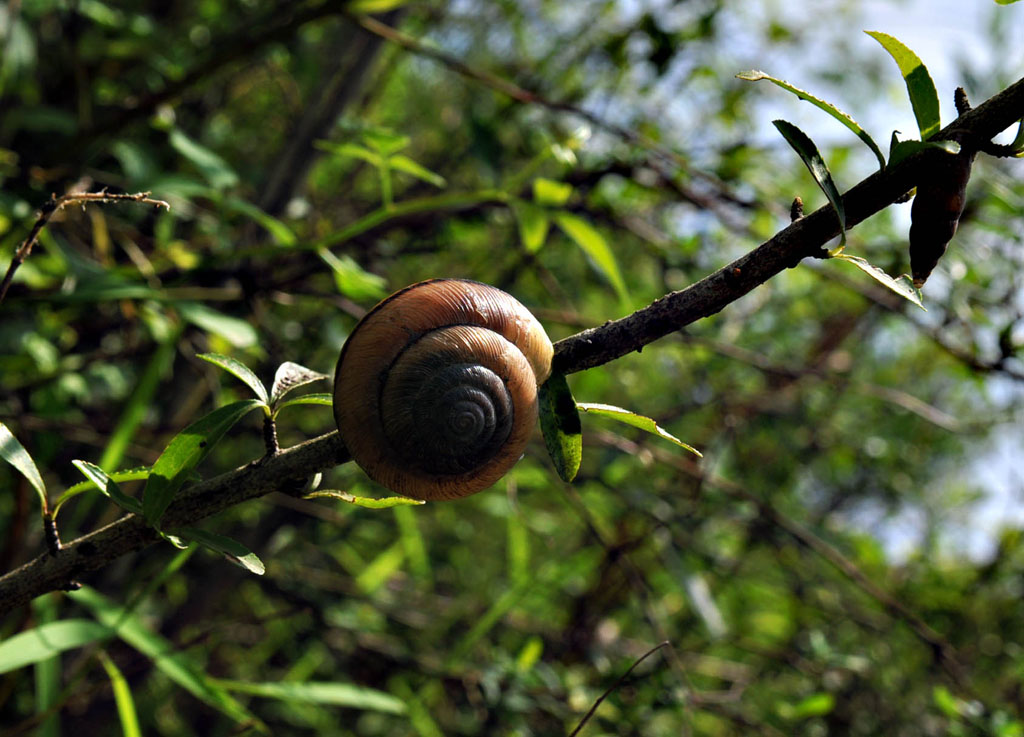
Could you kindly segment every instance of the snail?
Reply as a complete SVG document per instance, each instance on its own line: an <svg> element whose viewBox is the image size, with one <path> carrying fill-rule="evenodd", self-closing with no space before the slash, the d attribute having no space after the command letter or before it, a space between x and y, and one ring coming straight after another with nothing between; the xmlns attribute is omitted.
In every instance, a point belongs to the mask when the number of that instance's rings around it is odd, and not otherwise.
<svg viewBox="0 0 1024 737"><path fill-rule="evenodd" d="M411 285L380 302L358 324L342 348L335 375L334 411L339 433L355 461L372 479L397 493L422 500L452 499L469 495L491 486L520 459L538 417L537 390L550 374L553 347L539 321L511 295L486 284L460 279L436 279Z"/></svg>

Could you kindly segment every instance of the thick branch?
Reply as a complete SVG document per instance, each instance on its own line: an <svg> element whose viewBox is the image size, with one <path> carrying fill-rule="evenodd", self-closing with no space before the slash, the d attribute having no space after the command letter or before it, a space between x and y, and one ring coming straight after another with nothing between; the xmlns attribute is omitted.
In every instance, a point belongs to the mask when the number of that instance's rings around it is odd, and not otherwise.
<svg viewBox="0 0 1024 737"><path fill-rule="evenodd" d="M824 207L794 223L746 255L687 288L665 296L633 314L564 339L556 344L555 368L567 374L604 364L640 348L702 317L714 314L784 269L798 264L806 256L821 256L824 245L838 233L838 222L830 207ZM293 484L350 459L337 433L331 433L189 488L168 510L163 522L168 529L186 526L239 503ZM158 538L140 517L130 515L69 543L56 554L45 554L0 579L0 616L43 593L71 586L75 577L97 569L119 557L155 542ZM890 205L913 187L926 158L922 153L883 173L876 173L856 186L844 196L848 226L852 226ZM981 105L965 114L937 135L944 138L954 130L967 131L981 140L988 140L1024 116L1024 78Z"/></svg>
<svg viewBox="0 0 1024 737"><path fill-rule="evenodd" d="M302 484L311 476L348 460L349 456L337 433L333 432L188 488L166 511L162 524L168 530L188 526L237 504L276 490L288 490ZM55 554L44 554L0 578L0 616L46 592L71 588L75 579L83 574L95 570L128 553L144 548L160 539L140 516L129 514L102 528L66 544Z"/></svg>
<svg viewBox="0 0 1024 737"><path fill-rule="evenodd" d="M714 314L788 267L796 266L804 257L823 257L823 245L839 233L838 220L829 204L798 220L752 251L687 288L662 297L647 307L622 318L563 339L556 344L555 369L564 373L572 373L615 360L697 320ZM927 157L935 152L924 152L884 172L879 172L867 178L844 195L847 227L851 227L891 204L913 187ZM946 138L955 130L968 132L978 140L987 141L1024 116L1024 83L1023 79L967 113L939 132L935 140Z"/></svg>

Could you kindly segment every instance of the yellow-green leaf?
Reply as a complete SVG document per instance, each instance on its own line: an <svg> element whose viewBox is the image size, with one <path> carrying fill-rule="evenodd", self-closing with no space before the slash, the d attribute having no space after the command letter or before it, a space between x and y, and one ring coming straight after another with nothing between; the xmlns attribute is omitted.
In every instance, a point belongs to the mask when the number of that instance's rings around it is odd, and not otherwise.
<svg viewBox="0 0 1024 737"><path fill-rule="evenodd" d="M641 429L651 434L669 441L701 457L701 453L692 446L682 441L662 428L652 419L619 407L600 403L577 403L577 407L586 413L609 418L630 426Z"/></svg>

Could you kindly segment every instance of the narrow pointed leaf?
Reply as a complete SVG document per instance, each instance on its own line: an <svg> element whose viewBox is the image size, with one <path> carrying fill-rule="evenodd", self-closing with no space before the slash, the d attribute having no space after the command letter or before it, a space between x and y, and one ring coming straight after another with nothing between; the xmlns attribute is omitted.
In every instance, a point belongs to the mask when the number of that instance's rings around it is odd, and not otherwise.
<svg viewBox="0 0 1024 737"><path fill-rule="evenodd" d="M172 129L169 134L169 142L176 151L194 165L215 189L225 189L235 186L239 180L238 175L222 157L218 154L195 141L178 129Z"/></svg>
<svg viewBox="0 0 1024 737"><path fill-rule="evenodd" d="M625 281L612 251L603 235L587 221L580 217L566 212L559 212L554 215L556 223L590 258L600 272L604 274L615 290L622 303L629 303L629 296Z"/></svg>
<svg viewBox="0 0 1024 737"><path fill-rule="evenodd" d="M551 376L540 388L538 397L541 427L547 449L558 474L562 480L570 482L574 479L580 467L582 455L582 431L576 404L564 374L556 373Z"/></svg>
<svg viewBox="0 0 1024 737"><path fill-rule="evenodd" d="M871 136L849 115L834 105L811 94L781 79L771 76L760 70L751 70L736 74L737 78L749 81L767 80L792 93L800 99L804 100L825 111L858 136L872 151L878 160L880 169L884 169L886 165L885 157Z"/></svg>
<svg viewBox="0 0 1024 737"><path fill-rule="evenodd" d="M276 405L280 399L293 389L316 381L329 378L328 376L293 362L288 361L281 364L276 371L270 397L270 405Z"/></svg>
<svg viewBox="0 0 1024 737"><path fill-rule="evenodd" d="M906 274L894 279L882 270L861 257L845 254L838 254L833 257L854 265L866 273L887 288L921 308L925 310L918 290L914 288L913 284Z"/></svg>
<svg viewBox="0 0 1024 737"><path fill-rule="evenodd" d="M329 498L341 500L354 505L372 509L381 509L404 505L424 505L426 501L400 496L377 498L356 496L344 491L329 489L322 489L303 496L304 499L323 498Z"/></svg>
<svg viewBox="0 0 1024 737"><path fill-rule="evenodd" d="M316 148L341 156L348 157L357 158L366 162L377 168L381 167L383 163L382 157L378 154L362 146L352 143L335 143L328 141L318 141L314 144Z"/></svg>
<svg viewBox="0 0 1024 737"><path fill-rule="evenodd" d="M225 207L249 218L265 229L272 237L277 244L286 247L294 246L298 241L295 232L284 223L248 201L237 197L228 197L223 199Z"/></svg>
<svg viewBox="0 0 1024 737"><path fill-rule="evenodd" d="M929 141L912 140L900 141L897 137L897 132L894 131L890 147L890 154L889 158L890 166L894 166L910 156L922 150L930 148L938 149L954 155L960 152L960 145L957 141L946 140L933 142Z"/></svg>
<svg viewBox="0 0 1024 737"><path fill-rule="evenodd" d="M176 531L183 537L194 541L215 552L223 554L229 557L242 567L257 575L264 575L265 567L261 560L243 544L229 537L210 532L199 528L187 527Z"/></svg>
<svg viewBox="0 0 1024 737"><path fill-rule="evenodd" d="M59 497L53 506L53 518L57 518L60 508L66 501L87 491L100 488L91 479L68 487ZM150 473L150 467L139 467L134 469L128 469L107 474L108 478L116 482L143 480L147 479Z"/></svg>
<svg viewBox="0 0 1024 737"><path fill-rule="evenodd" d="M110 638L114 632L108 627L87 619L68 619L44 624L9 637L0 644L0 674L43 661L63 651L78 648L96 641Z"/></svg>
<svg viewBox="0 0 1024 737"><path fill-rule="evenodd" d="M692 446L682 441L662 428L652 419L619 407L605 404L593 403L578 403L577 407L586 413L609 418L630 426L638 428L651 434L669 441L701 457L701 453Z"/></svg>
<svg viewBox="0 0 1024 737"><path fill-rule="evenodd" d="M404 154L395 154L388 159L389 166L394 170L403 172L435 186L439 188L443 188L447 186L446 180L440 175L428 169Z"/></svg>
<svg viewBox="0 0 1024 737"><path fill-rule="evenodd" d="M142 737L142 732L139 723L130 687L120 670L113 661L104 651L99 651L98 657L111 683L112 691L120 720L123 737Z"/></svg>
<svg viewBox="0 0 1024 737"><path fill-rule="evenodd" d="M71 463L82 472L96 487L102 493L123 509L132 513L142 514L142 505L138 500L125 494L114 480L109 477L100 467L88 462L74 459Z"/></svg>
<svg viewBox="0 0 1024 737"><path fill-rule="evenodd" d="M227 315L197 302L187 302L179 301L174 304L182 318L206 331L220 336L237 348L246 348L254 346L258 341L258 335L256 331L247 321Z"/></svg>
<svg viewBox="0 0 1024 737"><path fill-rule="evenodd" d="M366 271L350 255L337 256L325 248L317 249L318 256L331 268L336 286L339 293L352 299L360 301L367 299L380 299L387 295L386 280L379 275Z"/></svg>
<svg viewBox="0 0 1024 737"><path fill-rule="evenodd" d="M258 400L243 400L217 409L189 426L175 436L153 466L143 493L143 510L148 523L157 526L162 515L192 471L202 460L228 429L250 411L266 405Z"/></svg>
<svg viewBox="0 0 1024 737"><path fill-rule="evenodd" d="M285 401L275 406L275 417L280 411L286 407L297 405L308 405L333 406L333 395L328 393L311 393Z"/></svg>
<svg viewBox="0 0 1024 737"><path fill-rule="evenodd" d="M405 703L388 693L347 683L329 682L283 682L251 683L229 680L221 680L217 682L229 690L259 697L276 699L288 703L312 703L338 706L396 714L404 714L406 710Z"/></svg>
<svg viewBox="0 0 1024 737"><path fill-rule="evenodd" d="M927 69L919 57L895 37L876 31L864 31L870 36L880 43L896 62L905 81L909 96L919 128L921 140L926 140L939 131L940 123L939 99L933 82Z"/></svg>
<svg viewBox="0 0 1024 737"><path fill-rule="evenodd" d="M775 120L773 123L790 145L797 152L815 180L827 197L835 210L840 224L840 247L844 246L846 241L846 228L845 211L841 195L832 178L829 170L812 140L796 126L784 120Z"/></svg>
<svg viewBox="0 0 1024 737"><path fill-rule="evenodd" d="M48 503L45 485L36 465L30 455L4 423L0 421L0 456L27 478L39 496L44 514L48 510Z"/></svg>
<svg viewBox="0 0 1024 737"><path fill-rule="evenodd" d="M251 388L258 397L265 403L270 403L265 387L257 376L243 363L225 355L214 353L205 353L197 354L198 358L218 366L242 381Z"/></svg>

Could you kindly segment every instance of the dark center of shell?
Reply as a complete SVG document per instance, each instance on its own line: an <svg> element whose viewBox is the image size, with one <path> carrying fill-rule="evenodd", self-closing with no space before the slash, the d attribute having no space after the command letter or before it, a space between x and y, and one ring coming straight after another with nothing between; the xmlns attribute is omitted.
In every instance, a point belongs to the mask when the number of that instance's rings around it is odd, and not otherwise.
<svg viewBox="0 0 1024 737"><path fill-rule="evenodd" d="M511 398L500 376L482 366L464 363L445 366L427 366L391 375L385 384L381 406L387 437L392 446L408 463L424 472L438 475L465 473L489 460L499 451L511 432L514 412Z"/></svg>

